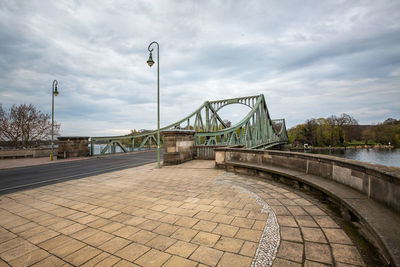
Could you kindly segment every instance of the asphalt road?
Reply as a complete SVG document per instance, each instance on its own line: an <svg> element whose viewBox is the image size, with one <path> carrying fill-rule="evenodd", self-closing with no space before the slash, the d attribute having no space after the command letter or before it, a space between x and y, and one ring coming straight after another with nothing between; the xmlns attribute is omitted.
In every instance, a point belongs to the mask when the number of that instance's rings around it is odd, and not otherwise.
<svg viewBox="0 0 400 267"><path fill-rule="evenodd" d="M142 152L98 157L87 160L64 162L16 168L10 169L0 170L0 195L26 189L39 187L45 185L52 184L68 180L77 179L100 174L139 166L158 161L157 160L157 152L153 151L149 152Z"/></svg>

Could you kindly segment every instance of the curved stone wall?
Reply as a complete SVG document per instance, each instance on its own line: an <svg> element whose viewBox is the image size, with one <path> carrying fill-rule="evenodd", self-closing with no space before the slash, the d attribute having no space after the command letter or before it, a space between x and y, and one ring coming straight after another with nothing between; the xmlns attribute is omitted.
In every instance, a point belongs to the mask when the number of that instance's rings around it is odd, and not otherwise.
<svg viewBox="0 0 400 267"><path fill-rule="evenodd" d="M389 207L397 213L400 213L400 168L383 166L384 165L371 164L353 160L324 155L268 150L260 150L233 148L215 148L215 157L216 165L224 165L225 162L237 162L260 165L282 167L333 180L342 184L344 184L361 192L369 197L382 203Z"/></svg>

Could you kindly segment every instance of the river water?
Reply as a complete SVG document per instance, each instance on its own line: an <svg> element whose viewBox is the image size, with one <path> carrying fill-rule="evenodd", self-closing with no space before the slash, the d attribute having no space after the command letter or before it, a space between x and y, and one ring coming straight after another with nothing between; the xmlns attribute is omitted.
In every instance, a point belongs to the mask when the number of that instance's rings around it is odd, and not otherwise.
<svg viewBox="0 0 400 267"><path fill-rule="evenodd" d="M345 158L356 160L383 165L390 166L400 167L400 149L348 149L344 150L323 150L318 152L314 151L311 153L325 154Z"/></svg>

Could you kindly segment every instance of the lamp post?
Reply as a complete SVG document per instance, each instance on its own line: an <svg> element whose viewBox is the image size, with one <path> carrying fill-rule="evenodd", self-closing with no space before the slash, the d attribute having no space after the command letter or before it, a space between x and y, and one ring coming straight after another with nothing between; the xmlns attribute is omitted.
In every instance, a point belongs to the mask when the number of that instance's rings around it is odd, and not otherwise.
<svg viewBox="0 0 400 267"><path fill-rule="evenodd" d="M158 45L157 46L157 164L159 169L160 167L160 111L159 92L159 44L155 41L154 41L150 43L148 47L148 51L150 52L149 59L147 60L147 64L151 67L153 66L154 62L152 58L152 52L154 49L150 47L154 44Z"/></svg>
<svg viewBox="0 0 400 267"><path fill-rule="evenodd" d="M50 159L53 160L54 141L54 96L57 96L59 92L58 91L57 89L58 85L58 81L56 80L54 80L52 86L52 116L51 141L51 152Z"/></svg>

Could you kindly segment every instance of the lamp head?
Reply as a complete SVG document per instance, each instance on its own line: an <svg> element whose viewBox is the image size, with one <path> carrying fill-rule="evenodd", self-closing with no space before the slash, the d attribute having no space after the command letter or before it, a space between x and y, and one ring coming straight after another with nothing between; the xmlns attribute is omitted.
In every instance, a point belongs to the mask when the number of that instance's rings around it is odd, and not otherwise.
<svg viewBox="0 0 400 267"><path fill-rule="evenodd" d="M147 63L151 68L153 66L154 62L152 58L152 54L150 51L149 60L148 58Z"/></svg>
<svg viewBox="0 0 400 267"><path fill-rule="evenodd" d="M54 94L56 97L59 93L57 88L59 87L56 85L55 84L55 89L53 93L54 93Z"/></svg>

